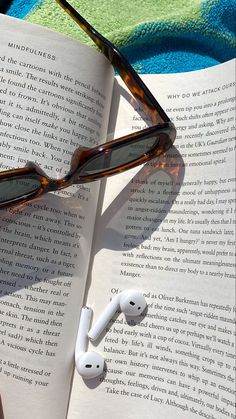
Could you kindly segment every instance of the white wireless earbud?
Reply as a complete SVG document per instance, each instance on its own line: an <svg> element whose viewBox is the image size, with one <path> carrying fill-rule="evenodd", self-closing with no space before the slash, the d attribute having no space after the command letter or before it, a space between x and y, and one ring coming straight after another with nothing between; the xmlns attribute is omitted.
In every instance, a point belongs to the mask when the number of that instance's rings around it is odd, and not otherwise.
<svg viewBox="0 0 236 419"><path fill-rule="evenodd" d="M138 291L134 290L126 290L119 294L114 297L108 305L97 321L88 333L88 336L92 341L97 339L114 315L119 308L126 315L131 316L135 316L139 315L143 312L147 305L143 294Z"/></svg>
<svg viewBox="0 0 236 419"><path fill-rule="evenodd" d="M104 366L104 358L99 354L95 352L86 352L87 348L88 340L88 331L90 326L92 314L92 310L87 307L82 307L81 314L79 326L77 338L75 352L75 363L79 374L85 379L89 379L94 378L98 376L103 372Z"/></svg>

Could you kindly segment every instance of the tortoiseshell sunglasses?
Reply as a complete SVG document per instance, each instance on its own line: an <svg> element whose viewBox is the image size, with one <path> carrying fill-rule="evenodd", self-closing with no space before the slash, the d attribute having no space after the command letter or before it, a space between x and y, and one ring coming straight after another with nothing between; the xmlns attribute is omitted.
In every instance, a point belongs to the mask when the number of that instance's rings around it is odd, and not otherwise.
<svg viewBox="0 0 236 419"><path fill-rule="evenodd" d="M13 205L20 204L37 197L45 193L62 189L72 185L93 181L125 171L160 155L168 150L172 145L175 139L176 133L175 127L157 101L132 67L116 47L99 33L65 0L56 0L59 4L91 38L118 72L136 100L140 102L145 113L151 121L153 126L92 148L79 147L73 154L69 173L61 179L51 179L34 163L28 162L24 168L4 171L0 175L0 208L8 207Z"/></svg>

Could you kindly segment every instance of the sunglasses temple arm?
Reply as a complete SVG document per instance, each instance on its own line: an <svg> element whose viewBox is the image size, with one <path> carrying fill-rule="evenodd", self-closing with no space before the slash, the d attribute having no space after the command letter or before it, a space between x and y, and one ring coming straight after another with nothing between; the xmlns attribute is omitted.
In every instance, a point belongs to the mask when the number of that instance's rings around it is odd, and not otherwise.
<svg viewBox="0 0 236 419"><path fill-rule="evenodd" d="M143 108L145 112L151 119L154 124L166 122L170 122L170 120L160 105L135 71L126 59L116 47L99 33L65 0L56 0L59 5L67 12L95 43L110 62L117 70L126 85L137 100L142 103Z"/></svg>

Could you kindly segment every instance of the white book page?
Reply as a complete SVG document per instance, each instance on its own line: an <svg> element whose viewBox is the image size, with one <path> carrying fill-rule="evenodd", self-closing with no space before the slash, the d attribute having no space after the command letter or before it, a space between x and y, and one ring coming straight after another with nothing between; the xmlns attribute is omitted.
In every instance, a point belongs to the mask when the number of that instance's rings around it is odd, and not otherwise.
<svg viewBox="0 0 236 419"><path fill-rule="evenodd" d="M91 286L88 293L88 305L94 309L94 322L112 297L122 290L133 288L141 290L146 296L148 304L147 313L134 322L121 314L110 321L105 333L95 345L90 344L90 350L96 350L104 354L107 365L107 372L95 382L83 382L76 372L68 418L73 419L80 417L92 419L98 417L119 419L124 418L162 418L169 419L175 416L182 419L201 417L214 419L235 418L235 178L235 63L232 61L209 69L189 73L165 75L144 75L144 80L176 125L178 134L174 147L163 157L145 166L109 179L106 184L102 210L97 222L93 253L94 259L91 271ZM144 126L141 117L134 112L123 92L124 86L118 79L119 87L115 91L114 104L121 92L116 135L127 132L130 126L137 130Z"/></svg>
<svg viewBox="0 0 236 419"><path fill-rule="evenodd" d="M0 211L0 388L5 418L10 419L20 418L29 419L64 419L66 415L73 365L74 346L87 274L99 189L99 182L89 185L77 186L45 195L27 205ZM66 37L25 22L0 16L0 170L24 167L27 161L36 162L50 177L61 178L69 171L71 156L78 146L92 147L100 142L105 142L107 129L113 81L113 70L107 60L100 54Z"/></svg>

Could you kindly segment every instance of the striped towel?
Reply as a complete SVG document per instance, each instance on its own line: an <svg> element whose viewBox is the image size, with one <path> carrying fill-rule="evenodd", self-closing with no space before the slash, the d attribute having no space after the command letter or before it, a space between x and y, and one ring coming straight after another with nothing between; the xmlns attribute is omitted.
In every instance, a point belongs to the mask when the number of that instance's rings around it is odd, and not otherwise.
<svg viewBox="0 0 236 419"><path fill-rule="evenodd" d="M229 60L235 56L236 46L235 28L236 16L236 0L230 0L118 0L71 0L71 4L99 31L119 47L139 73L164 73L188 71L204 68ZM10 1L2 0L7 14L60 31L93 46L92 42L53 0L14 0Z"/></svg>

